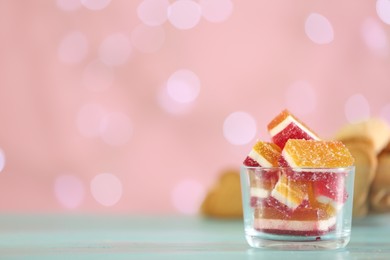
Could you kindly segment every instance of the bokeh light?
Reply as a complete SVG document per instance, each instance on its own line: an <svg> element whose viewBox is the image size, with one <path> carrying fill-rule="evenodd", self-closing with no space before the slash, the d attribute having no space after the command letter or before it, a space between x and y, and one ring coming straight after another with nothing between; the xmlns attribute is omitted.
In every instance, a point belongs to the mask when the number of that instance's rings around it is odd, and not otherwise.
<svg viewBox="0 0 390 260"><path fill-rule="evenodd" d="M388 37L382 25L376 20L372 18L368 18L363 22L361 31L363 39L368 48L375 53L380 55L385 56L388 54Z"/></svg>
<svg viewBox="0 0 390 260"><path fill-rule="evenodd" d="M137 14L139 18L145 25L152 26L158 26L163 24L167 19L167 11L170 4L171 3L167 0L143 0L138 6L137 10Z"/></svg>
<svg viewBox="0 0 390 260"><path fill-rule="evenodd" d="M222 22L228 19L232 13L233 11L233 2L230 0L199 0L199 4L201 8L203 17L208 21L211 22L217 23Z"/></svg>
<svg viewBox="0 0 390 260"><path fill-rule="evenodd" d="M76 123L79 131L82 136L90 138L97 137L100 135L100 131L102 121L105 117L107 113L103 106L102 106L98 104L85 104L79 111L77 117Z"/></svg>
<svg viewBox="0 0 390 260"><path fill-rule="evenodd" d="M172 202L177 211L181 213L189 215L198 213L201 204L206 192L204 186L199 182L195 180L191 179L180 180L173 189L171 194Z"/></svg>
<svg viewBox="0 0 390 260"><path fill-rule="evenodd" d="M163 45L165 41L165 32L162 26L153 26L153 27L140 24L133 31L131 35L131 41L133 45L138 51L146 53L152 53L160 50Z"/></svg>
<svg viewBox="0 0 390 260"><path fill-rule="evenodd" d="M103 173L95 176L90 183L90 187L92 195L97 202L104 206L113 206L118 203L122 196L122 184L119 178L114 175L110 173Z"/></svg>
<svg viewBox="0 0 390 260"><path fill-rule="evenodd" d="M132 52L132 48L130 40L128 36L124 34L120 33L115 33L105 38L101 44L99 50L99 56L102 62L110 66L117 66L122 65L127 62Z"/></svg>
<svg viewBox="0 0 390 260"><path fill-rule="evenodd" d="M82 5L88 9L93 10L101 10L105 8L110 4L111 0L81 0Z"/></svg>
<svg viewBox="0 0 390 260"><path fill-rule="evenodd" d="M354 122L367 119L370 117L370 108L369 104L367 100L362 94L358 93L353 95L349 97L345 104L345 108L344 109L346 118L348 122Z"/></svg>
<svg viewBox="0 0 390 260"><path fill-rule="evenodd" d="M200 81L198 76L194 72L185 69L181 69L173 73L170 77L167 82L167 92L170 97L175 101L181 103L189 103L194 101L198 97L200 90Z"/></svg>
<svg viewBox="0 0 390 260"><path fill-rule="evenodd" d="M54 187L55 195L57 199L65 208L72 209L79 207L82 203L84 199L85 195L85 189L83 184L81 180L77 177L73 175L62 175L57 177L55 181Z"/></svg>
<svg viewBox="0 0 390 260"><path fill-rule="evenodd" d="M227 141L234 145L243 145L247 144L252 141L256 134L257 130L256 122L254 118L249 114L241 111L237 111L232 113L225 118L223 125L223 134Z"/></svg>
<svg viewBox="0 0 390 260"><path fill-rule="evenodd" d="M381 20L385 23L390 25L390 1L388 0L377 0L376 3L376 10L377 14Z"/></svg>
<svg viewBox="0 0 390 260"><path fill-rule="evenodd" d="M186 103L178 102L171 98L171 97L168 93L166 86L162 87L161 87L157 94L157 101L163 110L170 114L175 115L182 115L186 114L190 112L193 106L193 103Z"/></svg>
<svg viewBox="0 0 390 260"><path fill-rule="evenodd" d="M101 139L107 144L113 146L120 146L125 144L129 141L133 131L133 128L130 120L128 116L123 113L119 112L113 112L105 115L101 120L99 130Z"/></svg>
<svg viewBox="0 0 390 260"><path fill-rule="evenodd" d="M317 104L317 96L315 91L313 87L306 81L297 81L288 87L285 93L285 100L287 108L299 115L305 115L314 112L316 108Z"/></svg>
<svg viewBox="0 0 390 260"><path fill-rule="evenodd" d="M179 0L181 1L176 1L171 4L168 9L168 19L171 24L178 29L185 30L191 29L196 26L199 22L202 14L201 12L201 8L197 2L190 0Z"/></svg>
<svg viewBox="0 0 390 260"><path fill-rule="evenodd" d="M59 46L58 50L58 54L59 60L65 63L76 63L80 62L86 57L88 50L88 42L86 36L82 33L78 31L74 31L67 34L62 40Z"/></svg>
<svg viewBox="0 0 390 260"><path fill-rule="evenodd" d="M382 107L382 108L380 112L380 116L384 119L390 124L390 103L386 104Z"/></svg>
<svg viewBox="0 0 390 260"><path fill-rule="evenodd" d="M59 8L64 11L73 11L77 10L82 7L80 0L56 0L56 1L58 8Z"/></svg>
<svg viewBox="0 0 390 260"><path fill-rule="evenodd" d="M305 24L305 30L306 34L314 43L321 44L327 44L333 41L334 35L333 27L332 26L328 19L322 15L317 13L311 13L307 18Z"/></svg>
<svg viewBox="0 0 390 260"><path fill-rule="evenodd" d="M3 171L3 170L5 166L6 161L5 156L5 154L3 150L1 148L0 150L0 172Z"/></svg>
<svg viewBox="0 0 390 260"><path fill-rule="evenodd" d="M82 80L82 84L88 89L94 91L102 91L106 90L111 87L115 79L114 70L112 67L105 64L99 60L94 60L89 63L86 67L83 72Z"/></svg>

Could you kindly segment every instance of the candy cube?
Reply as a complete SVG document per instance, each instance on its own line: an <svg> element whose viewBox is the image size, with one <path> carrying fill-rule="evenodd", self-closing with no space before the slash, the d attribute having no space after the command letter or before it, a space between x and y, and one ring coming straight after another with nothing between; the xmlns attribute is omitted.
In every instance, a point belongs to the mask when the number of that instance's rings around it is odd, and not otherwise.
<svg viewBox="0 0 390 260"><path fill-rule="evenodd" d="M268 210L266 209L271 208L276 212L278 212L278 215L273 217L274 218L286 219L290 217L292 215L293 211L293 210L279 200L272 196L269 196L269 197L262 201L262 205L261 205L263 209Z"/></svg>
<svg viewBox="0 0 390 260"><path fill-rule="evenodd" d="M270 196L272 190L277 182L279 178L280 173L278 170L270 168L271 169L257 168L249 169L250 188L251 204L252 207L256 207L262 204L262 200Z"/></svg>
<svg viewBox="0 0 390 260"><path fill-rule="evenodd" d="M276 145L272 143L260 141L258 141L253 147L252 149L246 158L243 165L257 167L259 166L266 167L277 167L278 165L278 160L281 155L281 149Z"/></svg>
<svg viewBox="0 0 390 260"><path fill-rule="evenodd" d="M324 175L319 180L315 181L313 185L314 195L317 202L331 207L335 210L339 210L348 198L348 194L345 188L345 176L341 173L331 173L330 172L321 174Z"/></svg>
<svg viewBox="0 0 390 260"><path fill-rule="evenodd" d="M264 169L259 172L256 171L256 169L249 169L250 175L250 180L251 186L250 190L251 198L251 203L252 207L256 207L258 204L262 204L260 200L268 197L279 177L278 171L270 169L269 171L264 170ZM254 146L244 161L244 165L252 167L278 167L278 160L281 155L281 150L276 144L260 141L258 141Z"/></svg>
<svg viewBox="0 0 390 260"><path fill-rule="evenodd" d="M291 139L287 141L282 153L283 159L285 160L289 167L296 168L339 168L353 166L354 160L349 151L343 143L339 141L323 141L305 140Z"/></svg>
<svg viewBox="0 0 390 260"><path fill-rule="evenodd" d="M251 174L251 183L250 192L251 196L252 196L260 198L265 198L269 196L271 191L274 187L278 180L279 176L277 172L274 172L272 177L270 173L269 175L271 176L265 176L255 177Z"/></svg>
<svg viewBox="0 0 390 260"><path fill-rule="evenodd" d="M254 228L260 231L275 234L293 235L302 236L313 236L322 235L328 232L334 228L336 221L336 217L329 217L324 213L322 209L302 208L297 208L291 215L287 216L276 209L271 207L266 207L259 209L255 209L254 216Z"/></svg>
<svg viewBox="0 0 390 260"><path fill-rule="evenodd" d="M284 205L290 210L296 209L307 197L307 190L306 183L290 179L284 174L280 176L280 177L274 188L271 193L272 197Z"/></svg>
<svg viewBox="0 0 390 260"><path fill-rule="evenodd" d="M273 142L283 149L286 142L290 139L297 139L316 140L320 140L317 134L310 130L306 125L293 115L287 110L283 110L280 114L275 117L268 125L268 130L272 138Z"/></svg>
<svg viewBox="0 0 390 260"><path fill-rule="evenodd" d="M308 200L307 207L311 208L318 209L321 214L326 217L331 217L335 216L338 209L340 208L329 195L334 193L328 190L335 186L329 185L332 181L332 178L337 178L340 176L333 176L334 173L324 172L314 172L311 176L310 181L307 182L307 188ZM341 190L345 191L344 185Z"/></svg>
<svg viewBox="0 0 390 260"><path fill-rule="evenodd" d="M274 170L270 170L269 172L265 172L263 169L261 172L256 172L256 170L252 170L254 171L250 173L250 187L251 203L252 207L254 207L263 202L260 201L256 201L268 198L272 190L277 182L279 178L279 172Z"/></svg>
<svg viewBox="0 0 390 260"><path fill-rule="evenodd" d="M310 187L311 182L298 182L291 180L282 175L280 178L282 184L283 183L287 182L290 187L300 188L303 192L301 197L305 194L304 198L300 204L294 210L272 196L271 196L264 200L262 204L254 209L254 228L260 231L275 234L293 235L302 236L315 236L324 234L335 228L336 219L335 216L335 212L332 207L327 204L323 204L316 201L312 204L308 197L313 197L313 191ZM295 193L297 190L293 189Z"/></svg>

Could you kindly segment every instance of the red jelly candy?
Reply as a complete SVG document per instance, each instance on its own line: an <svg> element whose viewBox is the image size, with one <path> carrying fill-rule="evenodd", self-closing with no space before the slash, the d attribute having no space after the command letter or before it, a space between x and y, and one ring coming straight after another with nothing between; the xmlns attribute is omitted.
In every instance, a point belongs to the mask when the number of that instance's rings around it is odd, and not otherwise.
<svg viewBox="0 0 390 260"><path fill-rule="evenodd" d="M243 163L245 166L252 167L259 167L260 165L253 159L248 156L247 156Z"/></svg>
<svg viewBox="0 0 390 260"><path fill-rule="evenodd" d="M293 210L286 205L282 203L278 200L271 196L270 196L263 201L263 206L266 208L271 208L275 210L275 212L278 212L280 217L277 217L283 219L287 219L292 215L293 211Z"/></svg>
<svg viewBox="0 0 390 260"><path fill-rule="evenodd" d="M325 173L320 175L316 175L317 177L316 181L313 182L314 192L317 201L327 204L331 203L335 203L337 208L337 204L342 205L348 199L348 194L345 188L345 176L341 173Z"/></svg>
<svg viewBox="0 0 390 260"><path fill-rule="evenodd" d="M283 149L285 144L289 139L293 139L320 140L320 138L301 121L293 115L287 110L283 110L280 114L275 117L268 125L268 130L272 138L273 142Z"/></svg>

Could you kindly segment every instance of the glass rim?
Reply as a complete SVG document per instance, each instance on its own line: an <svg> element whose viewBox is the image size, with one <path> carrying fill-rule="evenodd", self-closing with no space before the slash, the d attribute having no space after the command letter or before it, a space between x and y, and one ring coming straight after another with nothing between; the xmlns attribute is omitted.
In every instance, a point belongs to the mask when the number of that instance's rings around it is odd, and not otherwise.
<svg viewBox="0 0 390 260"><path fill-rule="evenodd" d="M315 171L333 170L342 171L351 170L355 168L355 165L348 166L342 167L298 167L278 166L272 166L268 167L258 166L247 166L242 164L241 167L241 168L245 169L262 170L284 170L303 171L312 171L317 170Z"/></svg>

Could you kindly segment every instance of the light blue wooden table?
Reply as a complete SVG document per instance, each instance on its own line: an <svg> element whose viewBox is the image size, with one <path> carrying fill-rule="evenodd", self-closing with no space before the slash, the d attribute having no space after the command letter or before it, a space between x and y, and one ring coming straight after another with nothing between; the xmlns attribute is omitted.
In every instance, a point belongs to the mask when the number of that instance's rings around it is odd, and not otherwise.
<svg viewBox="0 0 390 260"><path fill-rule="evenodd" d="M95 259L195 259L199 260L216 259L279 259L291 260L298 259L332 260L336 259L390 259L390 215L374 216L359 220L354 222L351 241L346 249L334 251L277 251L253 249L249 247L244 239L242 221L225 221L205 219L200 217L163 216L140 216L68 215L0 215L0 259Z"/></svg>

